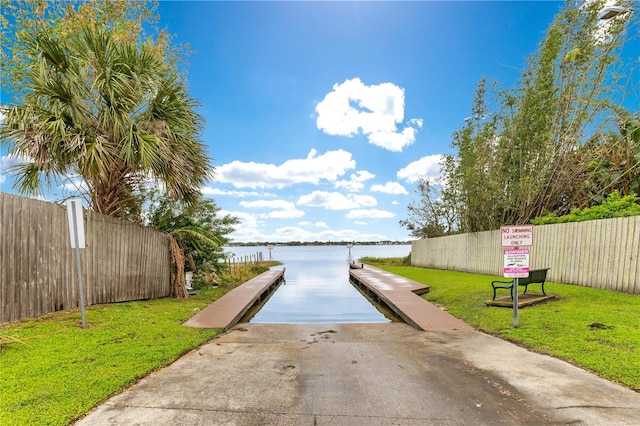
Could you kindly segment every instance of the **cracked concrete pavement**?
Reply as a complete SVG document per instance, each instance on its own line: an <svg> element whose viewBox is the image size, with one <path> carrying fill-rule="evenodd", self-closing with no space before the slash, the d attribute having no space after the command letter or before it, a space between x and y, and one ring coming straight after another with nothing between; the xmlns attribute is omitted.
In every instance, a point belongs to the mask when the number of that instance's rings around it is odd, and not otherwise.
<svg viewBox="0 0 640 426"><path fill-rule="evenodd" d="M640 394L612 383L560 360L534 352L477 331L419 331L403 323L318 325L253 324L243 323L181 358L171 365L150 375L119 395L113 397L76 423L82 425L354 425L547 424L627 425L638 424Z"/></svg>

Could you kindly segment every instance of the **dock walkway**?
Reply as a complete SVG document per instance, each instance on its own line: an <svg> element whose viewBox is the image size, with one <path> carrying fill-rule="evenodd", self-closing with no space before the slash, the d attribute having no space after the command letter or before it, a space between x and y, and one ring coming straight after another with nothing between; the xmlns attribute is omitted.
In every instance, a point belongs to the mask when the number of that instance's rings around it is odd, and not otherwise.
<svg viewBox="0 0 640 426"><path fill-rule="evenodd" d="M284 270L271 270L263 273L235 288L188 320L183 324L195 328L219 328L228 329L238 323L247 312L259 299L268 295L278 286L284 281Z"/></svg>
<svg viewBox="0 0 640 426"><path fill-rule="evenodd" d="M371 291L403 320L408 324L420 330L430 331L439 330L473 330L472 327L422 298L418 295L428 292L429 286L365 264L362 269L350 269L350 278L365 286Z"/></svg>
<svg viewBox="0 0 640 426"><path fill-rule="evenodd" d="M428 292L429 287L423 284L379 269L365 264L363 267L349 270L351 280L355 280L359 285L364 286L406 323L420 330L472 330L472 327L425 300L418 295ZM284 281L284 270L270 270L250 280L231 291L189 319L184 324L191 327L200 328L219 328L228 329L237 324L255 303L272 293L280 283Z"/></svg>

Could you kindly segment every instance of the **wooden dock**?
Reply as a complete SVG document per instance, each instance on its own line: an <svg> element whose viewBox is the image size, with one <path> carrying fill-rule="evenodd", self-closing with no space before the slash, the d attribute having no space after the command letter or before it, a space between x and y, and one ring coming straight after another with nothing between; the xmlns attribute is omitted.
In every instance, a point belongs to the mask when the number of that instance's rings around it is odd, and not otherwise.
<svg viewBox="0 0 640 426"><path fill-rule="evenodd" d="M241 285L235 288L188 320L183 324L195 328L221 328L226 329L232 327L240 321L252 306L270 295L284 280L284 270L271 270L263 273Z"/></svg>
<svg viewBox="0 0 640 426"><path fill-rule="evenodd" d="M423 294L429 291L429 287L423 284L376 268L369 265L364 265L359 268L350 268L349 272L351 280L374 295L377 300L384 304L406 323L420 330L430 331L439 330L474 330L470 326L420 297L419 294ZM184 325L199 328L219 328L228 329L237 324L246 314L252 306L265 300L284 280L284 270L276 271L271 270L258 276L237 287L186 321Z"/></svg>
<svg viewBox="0 0 640 426"><path fill-rule="evenodd" d="M363 269L350 269L350 279L354 280L359 284L367 287L372 292L404 321L408 324L418 329L427 331L442 330L473 330L473 328L450 314L425 300L418 295L429 292L429 286L368 265L364 265Z"/></svg>

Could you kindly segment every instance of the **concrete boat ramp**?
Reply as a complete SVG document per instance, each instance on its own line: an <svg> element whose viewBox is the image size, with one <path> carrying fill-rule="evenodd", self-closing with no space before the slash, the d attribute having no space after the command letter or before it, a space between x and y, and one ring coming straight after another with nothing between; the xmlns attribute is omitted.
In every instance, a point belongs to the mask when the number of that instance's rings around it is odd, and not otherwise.
<svg viewBox="0 0 640 426"><path fill-rule="evenodd" d="M563 361L537 353L475 330L420 298L416 293L427 290L426 286L365 265L362 269L351 269L351 281L368 289L408 323L366 324L267 324L239 323L249 306L265 298L283 279L283 271L272 271L232 291L188 321L191 326L224 328L228 330L164 368L149 375L124 392L109 399L76 423L80 425L349 425L505 425L536 424L637 425L640 394L605 380Z"/></svg>

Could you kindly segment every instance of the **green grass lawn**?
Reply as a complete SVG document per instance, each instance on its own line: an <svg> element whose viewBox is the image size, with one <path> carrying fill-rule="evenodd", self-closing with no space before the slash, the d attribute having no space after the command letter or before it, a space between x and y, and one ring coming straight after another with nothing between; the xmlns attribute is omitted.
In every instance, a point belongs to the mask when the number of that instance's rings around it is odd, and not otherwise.
<svg viewBox="0 0 640 426"><path fill-rule="evenodd" d="M183 354L209 340L221 330L215 329L197 329L183 326L182 322L223 294L224 288L205 290L186 300L167 298L87 307L86 313L87 328L82 330L79 310L67 311L11 324L0 328L2 347L0 355L0 416L2 425L66 425L84 414L105 399L148 373L172 362Z"/></svg>
<svg viewBox="0 0 640 426"><path fill-rule="evenodd" d="M377 267L431 286L430 292L422 297L444 308L448 312L483 331L526 346L534 350L560 358L592 371L605 378L640 391L640 296L578 286L555 283L545 283L545 293L558 296L556 300L542 304L519 309L518 328L513 327L513 308L488 307L484 302L492 297L491 281L504 278L476 274L403 266L377 265ZM530 292L540 292L540 286L533 285ZM509 295L504 289L499 295Z"/></svg>
<svg viewBox="0 0 640 426"><path fill-rule="evenodd" d="M7 325L0 328L0 417L3 425L66 425L80 417L102 401L149 373L168 364L190 350L208 341L220 331L184 327L182 322L223 294L226 289L210 289L186 300L168 298L88 307L86 312L88 328L82 330L80 314L77 310L54 314ZM492 296L490 281L497 277L411 267L377 265L384 269L429 285L431 290L426 299L444 307L454 315L484 331L566 360L591 370L608 379L640 390L640 297L607 291L553 283L545 284L547 292L558 296L558 300L541 305L520 309L519 328L512 328L512 309L488 307L483 303ZM252 276L244 276L238 279L243 282ZM589 326L596 323L602 324L597 328Z"/></svg>

